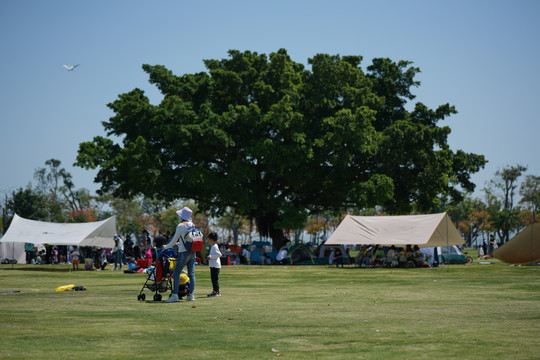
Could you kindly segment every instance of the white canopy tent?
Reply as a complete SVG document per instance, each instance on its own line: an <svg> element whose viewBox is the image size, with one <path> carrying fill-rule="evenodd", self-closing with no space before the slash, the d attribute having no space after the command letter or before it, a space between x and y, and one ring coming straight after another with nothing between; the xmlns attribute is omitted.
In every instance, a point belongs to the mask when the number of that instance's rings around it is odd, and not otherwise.
<svg viewBox="0 0 540 360"><path fill-rule="evenodd" d="M107 248L115 247L113 238L116 233L115 215L103 221L84 223L54 223L31 220L22 218L15 214L10 226L5 234L0 240L3 243L24 243L77 246L97 246Z"/></svg>
<svg viewBox="0 0 540 360"><path fill-rule="evenodd" d="M439 214L396 216L355 216L347 215L325 243L327 245L384 245L402 247L409 245L416 245L421 248L457 245L463 245L465 241L452 222L447 213L437 213Z"/></svg>

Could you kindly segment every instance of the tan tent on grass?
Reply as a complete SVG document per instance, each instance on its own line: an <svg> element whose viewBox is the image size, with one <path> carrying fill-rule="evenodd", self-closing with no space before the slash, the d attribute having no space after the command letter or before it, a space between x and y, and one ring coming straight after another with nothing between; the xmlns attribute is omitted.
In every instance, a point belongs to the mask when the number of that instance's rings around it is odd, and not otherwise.
<svg viewBox="0 0 540 360"><path fill-rule="evenodd" d="M437 214L397 216L355 216L347 215L325 243L325 245L383 245L402 247L409 245L417 245L421 248L426 247L435 247L457 245L461 245L465 242L446 212Z"/></svg>
<svg viewBox="0 0 540 360"><path fill-rule="evenodd" d="M520 232L504 245L494 251L493 256L501 261L512 264L521 264L535 262L540 260L540 223L536 223L529 226Z"/></svg>
<svg viewBox="0 0 540 360"><path fill-rule="evenodd" d="M53 223L26 219L15 214L13 219L7 231L1 239L1 243L26 243L56 245L97 246L108 248L114 247L114 243L113 238L116 233L115 215L103 221L83 223Z"/></svg>

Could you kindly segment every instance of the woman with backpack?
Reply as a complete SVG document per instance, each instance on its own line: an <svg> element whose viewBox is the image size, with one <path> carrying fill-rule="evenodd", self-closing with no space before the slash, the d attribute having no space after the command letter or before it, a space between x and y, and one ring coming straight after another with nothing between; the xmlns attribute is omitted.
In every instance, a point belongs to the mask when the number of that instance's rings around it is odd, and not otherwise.
<svg viewBox="0 0 540 360"><path fill-rule="evenodd" d="M198 232L191 219L192 210L187 207L185 207L176 212L180 219L180 222L177 227L174 236L162 247L165 249L175 246L177 249L177 261L175 269L173 273L173 288L171 297L164 301L168 303L175 302L179 302L178 292L180 283L180 273L186 265L187 267L188 276L190 280L189 285L189 292L187 297L187 301L194 301L195 276L194 272L195 262L195 255L197 253L186 247L191 247L192 243L191 244L185 241L186 237L195 230Z"/></svg>

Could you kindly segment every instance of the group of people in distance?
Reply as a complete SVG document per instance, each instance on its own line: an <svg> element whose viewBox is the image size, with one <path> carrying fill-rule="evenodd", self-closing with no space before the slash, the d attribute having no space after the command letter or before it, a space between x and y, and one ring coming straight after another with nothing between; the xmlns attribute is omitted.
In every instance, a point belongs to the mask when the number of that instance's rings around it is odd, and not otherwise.
<svg viewBox="0 0 540 360"><path fill-rule="evenodd" d="M418 246L407 245L405 248L392 246L390 247L382 247L378 245L374 246L363 245L360 249L355 259L355 263L361 267L371 268L374 267L384 268L382 267L401 268L424 267L428 266L426 255L420 251Z"/></svg>

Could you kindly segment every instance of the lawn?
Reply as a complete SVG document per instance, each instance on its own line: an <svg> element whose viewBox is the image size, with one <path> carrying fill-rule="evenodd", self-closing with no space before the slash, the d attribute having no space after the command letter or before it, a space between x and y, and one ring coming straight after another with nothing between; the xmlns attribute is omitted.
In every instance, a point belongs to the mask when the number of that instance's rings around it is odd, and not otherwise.
<svg viewBox="0 0 540 360"><path fill-rule="evenodd" d="M296 359L534 359L540 355L540 267L513 267L496 262L490 265L453 265L430 269L338 269L328 266L223 266L220 279L223 297L206 298L211 289L209 269L203 266L197 267L196 301L169 304L153 301L149 292L146 301L138 301L137 297L146 279L146 275L107 271L86 271L70 272L68 265L0 265L0 359L51 358L106 359L162 358L171 359L269 359L278 357ZM67 284L87 287L87 291L55 292L55 288Z"/></svg>

